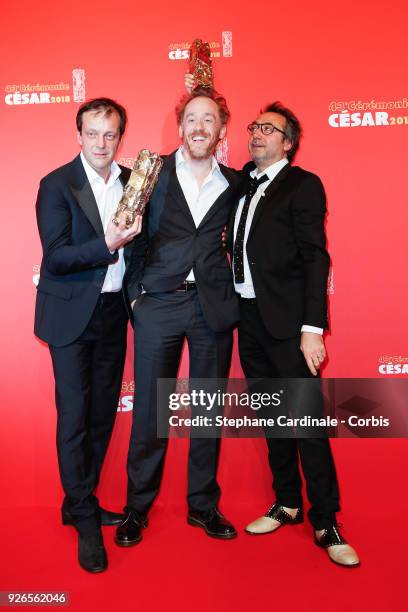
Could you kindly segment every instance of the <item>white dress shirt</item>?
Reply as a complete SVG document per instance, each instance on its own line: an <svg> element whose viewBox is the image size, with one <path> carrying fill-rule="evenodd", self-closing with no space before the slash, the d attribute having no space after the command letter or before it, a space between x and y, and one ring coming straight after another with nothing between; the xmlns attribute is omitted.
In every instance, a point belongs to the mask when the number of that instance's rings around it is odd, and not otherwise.
<svg viewBox="0 0 408 612"><path fill-rule="evenodd" d="M246 247L248 236L251 226L256 208L261 198L266 190L277 175L288 163L287 158L283 158L271 165L263 171L258 173L258 169L253 170L250 174L250 177L260 179L265 173L269 179L260 185L252 198L249 206L245 229L243 249L244 277L244 283L234 283L236 291L244 298L250 299L256 297L246 251ZM234 243L245 199L244 195L238 204L234 226ZM323 334L323 329L308 325L303 325L301 331Z"/></svg>
<svg viewBox="0 0 408 612"><path fill-rule="evenodd" d="M122 170L114 160L111 165L111 170L109 178L107 182L91 167L81 151L80 157L86 174L95 198L102 223L103 228L105 232L111 219L117 208L118 203L123 193L123 186L119 178ZM123 248L118 249L119 259L114 263L109 265L107 271L102 289L102 293L109 292L117 292L121 290L125 267L123 252Z"/></svg>
<svg viewBox="0 0 408 612"><path fill-rule="evenodd" d="M222 173L214 155L211 159L211 169L200 188L188 163L183 156L183 147L180 147L176 153L175 160L177 177L185 197L196 227L198 227L205 216L220 195L228 188L229 184L227 180ZM192 269L185 280L194 281L194 274Z"/></svg>

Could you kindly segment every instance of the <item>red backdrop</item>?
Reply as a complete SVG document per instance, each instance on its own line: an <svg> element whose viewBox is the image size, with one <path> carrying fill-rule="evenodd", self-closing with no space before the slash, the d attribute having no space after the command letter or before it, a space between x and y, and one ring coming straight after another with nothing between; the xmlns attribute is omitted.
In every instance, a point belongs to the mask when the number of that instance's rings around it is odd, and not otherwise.
<svg viewBox="0 0 408 612"><path fill-rule="evenodd" d="M3 8L1 51L3 61L1 110L3 145L2 255L3 263L1 313L3 348L1 398L2 414L1 447L2 477L0 506L58 506L61 498L55 448L55 417L52 370L47 348L33 336L34 283L41 257L34 207L39 178L76 156L75 117L78 97L111 96L127 106L130 122L118 157L133 158L141 147L167 153L178 145L173 108L183 91L183 75L187 66L183 51L197 35L212 43L216 86L227 98L233 115L228 134L229 165L240 167L247 159L246 126L266 103L279 99L295 111L304 124L304 136L297 163L321 176L329 196L327 230L333 266L329 287L331 331L327 338L329 360L323 374L342 377L406 376L408 368L408 324L405 312L407 191L406 184L408 119L406 34L407 12L404 0L390 0L384 8L367 1L357 1L350 7L318 0L273 4L268 0L242 6L230 1L189 4L180 1L136 3L124 0L115 6L106 0L83 2L77 0L34 3L24 0ZM220 468L225 497L236 503L250 496L269 500L269 476L260 441L225 441ZM129 406L132 384L132 354L128 353L121 406L104 473L101 494L103 502L120 508L125 498L125 463L131 415ZM347 478L345 466L358 465L362 447L369 454L401 450L400 441L342 441L334 445L344 491L349 492L361 486ZM161 503L183 503L186 440L173 442ZM240 375L239 360L235 352L231 375Z"/></svg>

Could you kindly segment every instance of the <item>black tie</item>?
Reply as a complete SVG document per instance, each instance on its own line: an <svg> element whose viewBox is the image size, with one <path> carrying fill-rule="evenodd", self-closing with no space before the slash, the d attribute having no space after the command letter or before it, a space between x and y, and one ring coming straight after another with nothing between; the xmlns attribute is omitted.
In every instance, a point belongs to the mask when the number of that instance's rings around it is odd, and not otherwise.
<svg viewBox="0 0 408 612"><path fill-rule="evenodd" d="M244 275L243 252L245 229L250 203L260 184L268 180L268 177L265 173L260 179L251 179L248 190L246 194L238 226L234 245L233 266L235 283L243 283L245 279Z"/></svg>

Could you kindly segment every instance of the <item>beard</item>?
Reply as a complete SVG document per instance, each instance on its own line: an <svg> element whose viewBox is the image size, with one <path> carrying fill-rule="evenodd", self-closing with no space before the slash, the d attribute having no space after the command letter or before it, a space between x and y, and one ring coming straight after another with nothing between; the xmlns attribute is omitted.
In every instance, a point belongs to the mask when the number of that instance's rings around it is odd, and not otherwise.
<svg viewBox="0 0 408 612"><path fill-rule="evenodd" d="M197 160L208 159L212 156L219 141L219 131L211 138L210 134L204 130L196 130L183 139L183 146L191 159ZM198 136L209 138L209 139L205 145L201 140L195 143L192 138Z"/></svg>

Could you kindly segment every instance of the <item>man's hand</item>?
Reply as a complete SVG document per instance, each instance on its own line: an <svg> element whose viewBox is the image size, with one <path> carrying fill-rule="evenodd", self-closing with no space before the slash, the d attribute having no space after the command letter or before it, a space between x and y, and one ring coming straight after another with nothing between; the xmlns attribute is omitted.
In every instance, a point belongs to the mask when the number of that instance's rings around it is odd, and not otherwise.
<svg viewBox="0 0 408 612"><path fill-rule="evenodd" d="M110 251L115 251L123 246L141 232L142 224L142 215L136 215L134 223L128 228L126 228L126 213L121 213L119 225L113 224L113 216L110 221L105 235L105 239L107 246Z"/></svg>
<svg viewBox="0 0 408 612"><path fill-rule="evenodd" d="M192 91L194 86L194 78L193 74L189 73L186 73L184 79L185 83L185 87L188 94L191 94Z"/></svg>
<svg viewBox="0 0 408 612"><path fill-rule="evenodd" d="M317 375L317 371L326 357L326 352L322 335L311 332L301 332L301 340L300 349L303 353L305 359L311 373L315 376Z"/></svg>

